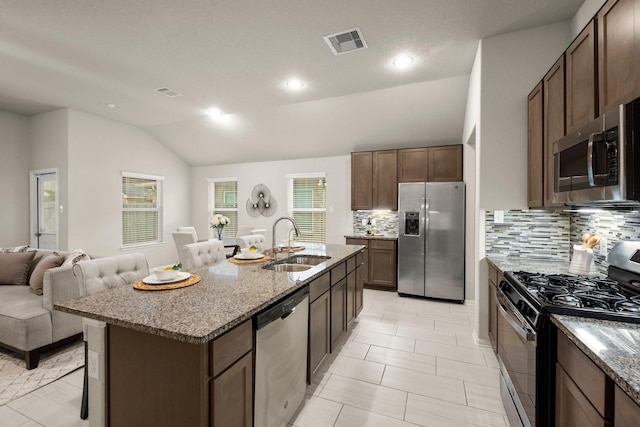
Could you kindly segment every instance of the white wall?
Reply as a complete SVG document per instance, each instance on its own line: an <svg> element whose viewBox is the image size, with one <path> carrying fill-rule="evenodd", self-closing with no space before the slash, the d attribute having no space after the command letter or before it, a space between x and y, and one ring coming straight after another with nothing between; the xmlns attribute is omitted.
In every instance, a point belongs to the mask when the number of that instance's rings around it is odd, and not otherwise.
<svg viewBox="0 0 640 427"><path fill-rule="evenodd" d="M585 0L583 4L574 16L571 22L571 39L575 38L591 19L595 16L606 0Z"/></svg>
<svg viewBox="0 0 640 427"><path fill-rule="evenodd" d="M0 190L2 194L0 205L0 247L23 245L29 243L29 201L28 196L29 190L29 168L30 156L28 126L28 118L21 115L0 111L0 127L1 131L0 144Z"/></svg>
<svg viewBox="0 0 640 427"><path fill-rule="evenodd" d="M31 170L36 170L58 168L58 201L63 211L59 211L58 248L62 250L69 250L68 243L68 178L68 125L69 109L62 109L34 116L30 120ZM29 200L27 191L25 197Z"/></svg>
<svg viewBox="0 0 640 427"><path fill-rule="evenodd" d="M569 21L493 37L482 40L481 102L481 114L479 198L479 208L490 209L527 209L527 96L548 70L567 47L570 41Z"/></svg>
<svg viewBox="0 0 640 427"><path fill-rule="evenodd" d="M164 244L134 250L145 254L151 267L176 261L177 255L171 233L176 227L188 223L190 218L190 174L188 166L143 130L133 126L76 111L69 110L69 121L68 153L69 161L68 176L69 184L68 193L69 249L82 248L88 253L100 256L110 256L131 252L121 250L121 172L125 171L164 176Z"/></svg>
<svg viewBox="0 0 640 427"><path fill-rule="evenodd" d="M191 184L192 214L190 224L195 226L199 238L206 238L209 234L208 192L208 178L238 178L238 208L239 225L267 229L268 243L271 244L271 232L273 223L277 218L287 215L287 185L286 174L299 173L326 172L327 181L327 243L344 244L344 235L352 233L352 215L350 209L350 156L319 158L223 165L191 168ZM266 185L277 202L277 210L274 215L267 217L262 216L252 217L247 214L244 203L251 197L252 190L257 183ZM281 222L278 226L277 236L279 240L286 237L285 230L291 225L287 222Z"/></svg>

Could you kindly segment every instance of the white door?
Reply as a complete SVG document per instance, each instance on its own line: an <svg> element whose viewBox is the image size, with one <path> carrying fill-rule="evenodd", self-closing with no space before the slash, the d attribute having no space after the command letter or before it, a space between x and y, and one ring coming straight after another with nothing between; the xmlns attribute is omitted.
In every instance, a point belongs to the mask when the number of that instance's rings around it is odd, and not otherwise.
<svg viewBox="0 0 640 427"><path fill-rule="evenodd" d="M53 170L45 171L31 171L31 186L32 190L31 205L31 229L32 233L31 242L31 247L43 249L58 249L58 188L57 171Z"/></svg>

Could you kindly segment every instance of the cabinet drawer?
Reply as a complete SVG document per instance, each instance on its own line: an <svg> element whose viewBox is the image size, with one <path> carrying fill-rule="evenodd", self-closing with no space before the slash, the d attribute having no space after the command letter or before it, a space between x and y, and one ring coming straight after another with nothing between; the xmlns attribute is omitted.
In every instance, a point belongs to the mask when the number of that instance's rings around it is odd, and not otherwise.
<svg viewBox="0 0 640 427"><path fill-rule="evenodd" d="M347 273L349 273L353 271L356 267L356 257L354 256L346 260L347 269Z"/></svg>
<svg viewBox="0 0 640 427"><path fill-rule="evenodd" d="M218 375L230 366L242 356L252 349L253 342L252 335L252 321L248 320L226 333L215 339L211 343L211 372L214 377Z"/></svg>
<svg viewBox="0 0 640 427"><path fill-rule="evenodd" d="M395 241L387 240L371 240L369 245L370 249L380 249L395 250Z"/></svg>
<svg viewBox="0 0 640 427"><path fill-rule="evenodd" d="M606 419L610 419L612 414L612 401L606 396L611 396L612 392L613 383L599 367L592 361L563 333L559 331L557 341L557 355L558 362L587 398L600 415Z"/></svg>
<svg viewBox="0 0 640 427"><path fill-rule="evenodd" d="M367 239L361 239L347 238L346 240L346 244L351 245L361 245L366 247L364 248L366 248L369 242Z"/></svg>
<svg viewBox="0 0 640 427"><path fill-rule="evenodd" d="M355 258L356 266L356 267L362 265L364 261L364 256L362 251L358 253Z"/></svg>
<svg viewBox="0 0 640 427"><path fill-rule="evenodd" d="M330 273L326 273L311 282L309 286L309 301L312 302L316 300L317 298L330 289Z"/></svg>
<svg viewBox="0 0 640 427"><path fill-rule="evenodd" d="M344 262L339 264L332 268L331 273L331 286L332 286L336 285L339 281L346 277L346 263Z"/></svg>

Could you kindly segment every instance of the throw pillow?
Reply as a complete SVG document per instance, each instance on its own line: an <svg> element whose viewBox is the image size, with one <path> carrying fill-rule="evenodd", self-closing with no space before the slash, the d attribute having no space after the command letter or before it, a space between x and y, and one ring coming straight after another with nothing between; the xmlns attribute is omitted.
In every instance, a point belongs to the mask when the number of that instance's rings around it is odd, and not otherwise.
<svg viewBox="0 0 640 427"><path fill-rule="evenodd" d="M29 245L23 245L21 246L1 248L0 249L0 253L13 253L24 252L28 251Z"/></svg>
<svg viewBox="0 0 640 427"><path fill-rule="evenodd" d="M0 253L0 284L7 285L27 285L27 277L30 264L36 252L21 252L19 253Z"/></svg>
<svg viewBox="0 0 640 427"><path fill-rule="evenodd" d="M72 251L66 258L62 265L63 266L71 266L76 263L83 260L88 260L90 259L88 255L81 249L77 249L73 251Z"/></svg>
<svg viewBox="0 0 640 427"><path fill-rule="evenodd" d="M37 264L31 275L29 280L29 284L32 290L38 295L43 295L43 281L45 272L51 268L59 267L65 260L65 257L56 253L45 256L41 259Z"/></svg>

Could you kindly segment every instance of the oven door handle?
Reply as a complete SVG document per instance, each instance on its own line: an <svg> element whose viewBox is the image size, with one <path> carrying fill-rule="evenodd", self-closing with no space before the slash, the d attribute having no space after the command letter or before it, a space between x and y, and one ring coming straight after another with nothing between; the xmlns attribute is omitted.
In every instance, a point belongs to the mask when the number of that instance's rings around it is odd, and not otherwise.
<svg viewBox="0 0 640 427"><path fill-rule="evenodd" d="M515 316L516 310L510 302L503 295L500 291L496 290L496 297L498 301L497 307L502 316L522 339L528 342L532 342L535 346L537 339L537 333L530 331L527 327L523 326L522 321ZM510 314L501 303L505 303L511 312Z"/></svg>

